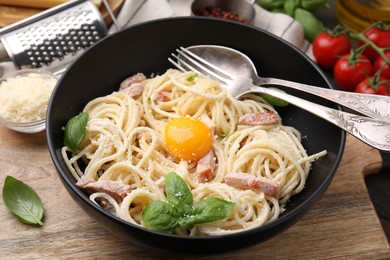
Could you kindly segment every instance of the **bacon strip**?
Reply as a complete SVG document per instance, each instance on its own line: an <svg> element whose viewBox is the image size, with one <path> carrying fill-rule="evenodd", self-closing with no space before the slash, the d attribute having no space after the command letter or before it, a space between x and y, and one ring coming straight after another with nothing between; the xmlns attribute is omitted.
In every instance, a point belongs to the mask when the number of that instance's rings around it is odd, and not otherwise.
<svg viewBox="0 0 390 260"><path fill-rule="evenodd" d="M140 83L133 83L128 87L122 90L119 91L127 94L132 97L136 97L140 95L142 93L143 89L143 85Z"/></svg>
<svg viewBox="0 0 390 260"><path fill-rule="evenodd" d="M137 73L127 78L123 81L122 81L120 85L119 92L123 92L131 96L131 97L135 97L141 94L143 90L143 85L140 83L145 80L147 80L146 79L145 75L141 73Z"/></svg>
<svg viewBox="0 0 390 260"><path fill-rule="evenodd" d="M100 180L96 181L91 178L86 176L82 176L78 182L75 184L79 187L86 190L86 191L90 193L99 192L103 192L108 194L114 198L117 202L121 202L126 195L132 190L131 186L123 183L124 182L118 181L104 180Z"/></svg>
<svg viewBox="0 0 390 260"><path fill-rule="evenodd" d="M230 173L225 176L224 180L226 184L233 187L244 188L248 188L256 190L260 190L267 194L271 196L275 196L278 194L279 190L279 186L273 181L263 177L258 177L251 175L253 174L241 173Z"/></svg>
<svg viewBox="0 0 390 260"><path fill-rule="evenodd" d="M170 96L171 92L169 91L161 91L157 93L155 98L154 101L158 104L162 102L165 102L170 101Z"/></svg>
<svg viewBox="0 0 390 260"><path fill-rule="evenodd" d="M212 150L210 148L210 151L204 156L200 159L199 159L197 163L196 174L199 182L203 182L201 183L207 182L211 180L213 176L214 166L215 168L214 154Z"/></svg>
<svg viewBox="0 0 390 260"><path fill-rule="evenodd" d="M84 175L82 176L81 177L76 184L76 186L77 186L81 188L89 184L90 183L97 182L92 178Z"/></svg>
<svg viewBox="0 0 390 260"><path fill-rule="evenodd" d="M240 117L238 123L242 125L248 125L252 126L259 125L268 125L275 124L279 122L279 118L276 113L272 111L267 111L269 112L262 112L250 113Z"/></svg>
<svg viewBox="0 0 390 260"><path fill-rule="evenodd" d="M98 198L100 199L99 202L100 206L106 211L114 215L116 215L116 211L114 206L105 199L103 198Z"/></svg>

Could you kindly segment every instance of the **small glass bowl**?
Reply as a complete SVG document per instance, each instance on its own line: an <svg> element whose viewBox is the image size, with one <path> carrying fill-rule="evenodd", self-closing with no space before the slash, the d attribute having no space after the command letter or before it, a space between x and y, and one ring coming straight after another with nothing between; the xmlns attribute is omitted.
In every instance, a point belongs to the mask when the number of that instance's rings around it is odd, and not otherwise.
<svg viewBox="0 0 390 260"><path fill-rule="evenodd" d="M11 121L5 118L0 115L0 124L7 128L11 129L18 132L27 133L37 133L43 131L45 127L46 116L40 119L35 121L25 122L19 122ZM51 79L59 80L55 75L50 72L42 70L32 69L24 69L17 71L13 72L6 75L0 79L0 88L2 83L13 77L26 76L32 73L35 74L39 74Z"/></svg>

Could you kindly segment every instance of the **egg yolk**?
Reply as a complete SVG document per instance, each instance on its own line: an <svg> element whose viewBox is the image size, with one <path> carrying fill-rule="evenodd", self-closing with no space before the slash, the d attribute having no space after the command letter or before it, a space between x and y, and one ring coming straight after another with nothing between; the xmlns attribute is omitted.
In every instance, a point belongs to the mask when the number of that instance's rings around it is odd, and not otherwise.
<svg viewBox="0 0 390 260"><path fill-rule="evenodd" d="M210 130L208 126L204 123L201 120L187 117L181 117L170 120L165 129L165 139L168 151L176 160L196 161L203 157L210 150L212 143L212 135Z"/></svg>

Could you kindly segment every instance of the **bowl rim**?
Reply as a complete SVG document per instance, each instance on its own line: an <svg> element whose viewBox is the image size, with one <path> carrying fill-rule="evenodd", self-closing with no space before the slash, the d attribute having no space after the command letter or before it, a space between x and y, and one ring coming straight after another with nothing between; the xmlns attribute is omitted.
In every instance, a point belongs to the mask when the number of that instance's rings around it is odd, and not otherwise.
<svg viewBox="0 0 390 260"><path fill-rule="evenodd" d="M48 107L47 119L46 136L50 155L60 177L62 181L66 184L66 188L76 195L90 208L115 222L123 224L133 229L138 229L160 237L175 238L179 238L182 240L203 240L210 241L240 237L244 234L254 234L271 230L276 226L281 226L285 223L290 223L290 216L295 216L306 212L310 207L304 206L308 204L312 205L318 198L328 187L335 175L341 161L345 146L346 140L346 133L341 131L339 148L336 156L335 161L321 187L314 192L300 205L283 213L275 220L253 229L245 230L235 233L218 236L197 237L181 236L155 231L139 226L135 225L109 213L91 201L85 193L75 185L75 180L70 179L62 168L60 162L57 157L58 149L56 150L50 127L51 118L52 98ZM289 46L289 48L300 54L319 74L329 88L333 88L330 82L324 73L313 60L308 57L303 51L286 40L258 27L249 24L244 24L234 21L217 18L200 16L179 16L175 17L163 18L142 22L115 32L98 41L94 46L88 49L69 65L68 69L64 73L53 91L53 97L61 83L63 77L72 70L72 65L93 50L95 46L108 41L117 36L128 31L149 25L157 24L174 21L205 20L212 22L229 23L241 26L249 27L257 33L265 34ZM342 110L341 106L338 105L338 109ZM291 226L287 224L287 228Z"/></svg>

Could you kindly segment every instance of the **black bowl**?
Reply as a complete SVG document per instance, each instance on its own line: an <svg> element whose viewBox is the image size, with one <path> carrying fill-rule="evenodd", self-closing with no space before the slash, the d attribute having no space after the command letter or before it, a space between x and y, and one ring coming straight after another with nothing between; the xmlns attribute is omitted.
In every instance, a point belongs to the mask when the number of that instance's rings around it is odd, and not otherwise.
<svg viewBox="0 0 390 260"><path fill-rule="evenodd" d="M323 194L332 180L341 159L345 143L345 133L333 125L303 110L290 105L277 111L281 114L284 125L290 125L298 129L304 137L303 143L309 154L326 149L329 154L314 163L305 188L302 192L292 198L285 211L278 220L258 228L234 234L216 237L184 237L155 232L135 226L113 216L101 209L89 200L87 195L75 186L75 181L65 164L60 153L64 137L63 127L70 118L78 114L89 101L97 97L109 94L118 88L120 82L129 75L139 72L150 74L162 73L172 67L167 59L177 47L206 44L214 44L234 48L247 54L253 61L262 76L271 76L329 88L331 87L321 70L304 54L291 45L276 36L254 27L234 22L202 17L179 17L177 18L157 20L137 25L109 36L98 43L87 51L70 66L55 88L49 105L47 119L47 138L50 154L65 187L76 202L94 219L110 231L131 241L157 249L186 253L214 253L234 250L253 245L265 240L285 230L296 222ZM337 105L313 96L292 90L285 91L315 102L338 109Z"/></svg>

